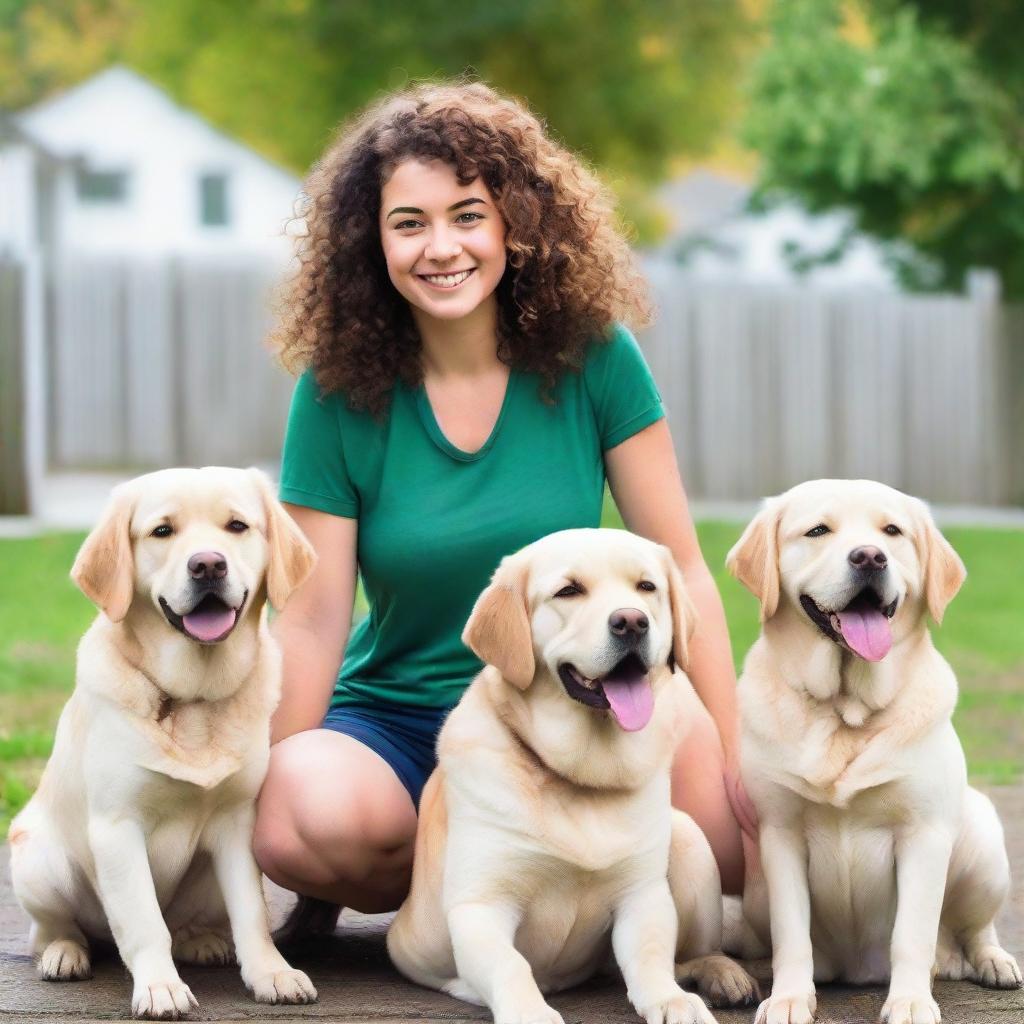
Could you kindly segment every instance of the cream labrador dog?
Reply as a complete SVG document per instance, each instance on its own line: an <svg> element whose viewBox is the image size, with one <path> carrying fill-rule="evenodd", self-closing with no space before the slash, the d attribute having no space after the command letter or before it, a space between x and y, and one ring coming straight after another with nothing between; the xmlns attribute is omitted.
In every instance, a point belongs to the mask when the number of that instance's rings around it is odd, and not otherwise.
<svg viewBox="0 0 1024 1024"><path fill-rule="evenodd" d="M254 805L269 757L269 718L279 698L280 657L266 625L265 601L280 608L313 567L313 549L279 506L264 475L255 470L212 468L167 470L138 478L115 489L105 516L86 540L71 571L75 583L103 610L79 644L76 687L59 720L54 749L37 792L10 826L14 893L32 919L30 939L42 979L62 981L90 975L89 937L113 939L133 978L132 1012L138 1017L177 1018L198 1005L171 959L194 963L224 963L236 955L244 981L259 1002L307 1003L317 995L305 973L291 969L271 943L259 872L251 851Z"/></svg>
<svg viewBox="0 0 1024 1024"><path fill-rule="evenodd" d="M678 987L673 960L685 960L679 976L697 982L715 1003L738 1004L753 999L753 982L736 964L721 955L721 890L717 866L705 837L689 817L670 808L669 766L688 716L702 709L683 671L694 616L669 550L619 530L571 530L550 535L504 560L472 612L463 639L487 665L448 718L438 740L439 767L428 782L422 804L411 891L388 933L388 949L399 970L416 982L488 1007L499 1024L560 1024L562 1019L541 995L576 985L604 966L612 949L635 1009L651 1024L714 1021L700 998Z"/></svg>
<svg viewBox="0 0 1024 1024"><path fill-rule="evenodd" d="M806 1024L815 1017L815 980L890 984L881 1019L890 1024L935 1024L941 1015L931 993L931 977L968 978L990 987L1018 987L1022 976L1013 958L999 945L993 921L1009 890L1009 874L1001 827L990 800L967 785L963 751L950 723L958 689L952 669L932 645L925 615L939 622L966 575L963 565L922 502L876 482L823 480L804 483L767 502L727 557L728 568L761 600L763 631L746 660L740 683L743 782L759 813L763 878L748 882L743 902L746 919L764 942L772 943L774 980L771 995L759 1008L757 1020L769 1024Z"/></svg>

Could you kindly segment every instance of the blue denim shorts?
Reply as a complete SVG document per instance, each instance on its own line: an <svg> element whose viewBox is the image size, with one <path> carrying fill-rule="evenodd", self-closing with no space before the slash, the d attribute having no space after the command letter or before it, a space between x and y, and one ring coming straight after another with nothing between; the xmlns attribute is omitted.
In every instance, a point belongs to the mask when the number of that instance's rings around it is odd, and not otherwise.
<svg viewBox="0 0 1024 1024"><path fill-rule="evenodd" d="M329 709L321 727L349 736L375 752L388 763L410 795L418 812L421 794L427 779L437 764L435 748L437 736L451 707L438 708L391 704L368 706L341 705Z"/></svg>

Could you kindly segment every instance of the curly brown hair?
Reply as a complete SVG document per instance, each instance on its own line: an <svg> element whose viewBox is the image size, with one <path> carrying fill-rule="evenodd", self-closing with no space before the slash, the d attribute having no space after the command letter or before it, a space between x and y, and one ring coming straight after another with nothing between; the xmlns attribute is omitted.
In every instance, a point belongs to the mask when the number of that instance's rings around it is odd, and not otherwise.
<svg viewBox="0 0 1024 1024"><path fill-rule="evenodd" d="M482 178L506 224L507 269L498 286L498 357L509 366L539 374L547 396L562 371L580 366L589 341L607 336L615 320L639 327L650 319L647 291L625 238L617 229L609 193L578 159L547 136L540 122L523 106L480 83L420 84L377 102L343 130L312 171L304 187L306 232L299 245L297 270L283 298L280 323L271 340L283 364L294 373L310 367L323 394L343 390L351 406L379 415L387 410L396 380L417 387L423 380L419 338L409 306L389 280L381 245L379 222L381 188L396 166L406 159L439 159L453 168L461 185Z"/></svg>

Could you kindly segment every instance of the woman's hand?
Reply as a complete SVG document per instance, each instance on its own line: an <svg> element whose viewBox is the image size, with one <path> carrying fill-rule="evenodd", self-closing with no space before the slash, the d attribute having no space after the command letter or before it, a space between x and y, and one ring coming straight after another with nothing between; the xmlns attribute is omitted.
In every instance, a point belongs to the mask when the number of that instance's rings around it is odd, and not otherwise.
<svg viewBox="0 0 1024 1024"><path fill-rule="evenodd" d="M743 832L756 842L758 837L759 822L756 809L746 792L740 772L738 756L732 756L727 758L725 770L725 780L726 790L732 811Z"/></svg>

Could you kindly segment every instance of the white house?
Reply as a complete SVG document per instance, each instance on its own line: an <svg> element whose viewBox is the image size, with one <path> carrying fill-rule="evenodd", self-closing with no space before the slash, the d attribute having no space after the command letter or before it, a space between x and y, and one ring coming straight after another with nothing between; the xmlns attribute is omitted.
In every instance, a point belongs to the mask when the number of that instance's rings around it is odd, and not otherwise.
<svg viewBox="0 0 1024 1024"><path fill-rule="evenodd" d="M63 162L25 133L10 115L0 112L0 258L7 256L22 260L52 246L53 222L49 214L52 210L55 182Z"/></svg>
<svg viewBox="0 0 1024 1024"><path fill-rule="evenodd" d="M284 233L300 188L300 179L209 125L205 120L174 102L166 93L133 71L113 66L71 89L12 116L19 134L55 158L51 217L54 249L62 253L157 255L194 255L242 252L255 256L285 256L290 249ZM11 188L0 205L17 207L20 194ZM0 215L0 248L4 243L5 217ZM9 149L0 138L0 154Z"/></svg>
<svg viewBox="0 0 1024 1024"><path fill-rule="evenodd" d="M842 209L814 216L794 201L777 205L764 212L749 210L750 185L708 169L698 169L663 186L656 197L671 219L671 228L656 254L682 264L693 278L710 281L728 281L764 284L799 284L825 288L863 286L896 290L899 284L878 243L854 229L851 215ZM798 267L801 254L823 255L850 236L839 257L801 272Z"/></svg>

